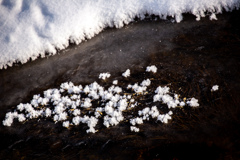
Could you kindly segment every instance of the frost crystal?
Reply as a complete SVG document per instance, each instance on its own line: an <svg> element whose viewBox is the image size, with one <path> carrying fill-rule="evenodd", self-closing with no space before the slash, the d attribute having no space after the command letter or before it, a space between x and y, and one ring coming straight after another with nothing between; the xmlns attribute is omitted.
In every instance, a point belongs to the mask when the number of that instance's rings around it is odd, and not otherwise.
<svg viewBox="0 0 240 160"><path fill-rule="evenodd" d="M211 90L213 93L213 91L217 91L219 88L219 86L218 85L214 85Z"/></svg>
<svg viewBox="0 0 240 160"><path fill-rule="evenodd" d="M190 101L186 101L188 102L186 103L192 107L198 107L199 106L198 101L197 99L193 98L192 97Z"/></svg>
<svg viewBox="0 0 240 160"><path fill-rule="evenodd" d="M140 130L140 129L134 126L131 126L130 129L132 132L139 132Z"/></svg>
<svg viewBox="0 0 240 160"><path fill-rule="evenodd" d="M106 80L105 79L110 77L111 75L108 73L100 73L99 78L100 79Z"/></svg>
<svg viewBox="0 0 240 160"><path fill-rule="evenodd" d="M122 76L127 78L128 77L130 76L130 70L128 68L122 75Z"/></svg>
<svg viewBox="0 0 240 160"><path fill-rule="evenodd" d="M100 121L106 127L116 126L123 121L125 122L129 122L131 131L135 132L139 132L139 130L136 126L142 125L145 121L154 120L155 122L159 121L163 123L167 123L172 119L173 109L180 106L182 107L186 105L193 107L199 106L197 98L185 98L181 99L181 96L175 93L170 92L170 88L166 86L160 86L153 90L148 88L151 84L150 79L144 79L141 83L137 82L133 85L129 85L125 88L118 86L116 81L106 89L95 82L92 83L83 87L81 85L76 86L71 82L62 83L59 89L49 89L43 92L43 98L39 95L34 95L32 100L28 103L24 104L20 103L13 112L8 112L2 122L3 126L11 126L15 118L20 122L35 118L51 118L56 123L62 122L62 126L67 128L71 125L78 125L81 123L88 126L85 133L95 133L99 130L95 128ZM147 97L149 99L149 103L146 103L146 107L141 110L138 110L139 100L146 98ZM163 113L161 109L163 104L168 111L168 113ZM129 115L134 107L134 112L137 111L139 115ZM130 71L129 69L122 75L126 77L130 75ZM154 106L149 106L151 100L154 102ZM213 86L213 90L217 90L218 85ZM102 74L102 78L107 75ZM153 99L151 98L153 93ZM141 104L140 107L144 107Z"/></svg>
<svg viewBox="0 0 240 160"><path fill-rule="evenodd" d="M156 73L157 71L157 67L154 65L150 66L149 66L146 68L146 72L151 72Z"/></svg>
<svg viewBox="0 0 240 160"><path fill-rule="evenodd" d="M64 121L62 125L64 125L62 126L68 128L69 126L69 121Z"/></svg>

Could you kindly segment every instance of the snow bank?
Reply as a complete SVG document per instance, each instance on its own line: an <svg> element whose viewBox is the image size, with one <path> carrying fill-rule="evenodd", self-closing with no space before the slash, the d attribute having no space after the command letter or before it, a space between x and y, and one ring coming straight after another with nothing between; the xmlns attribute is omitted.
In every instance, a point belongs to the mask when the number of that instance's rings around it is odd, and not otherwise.
<svg viewBox="0 0 240 160"><path fill-rule="evenodd" d="M69 41L78 44L87 38L90 39L107 27L114 27L119 28L133 20L136 17L144 18L145 13L158 15L164 19L168 16L171 16L175 18L176 22L180 22L182 19L182 13L191 13L196 16L197 21L206 14L204 13L210 13L210 19L216 19L215 13L221 13L223 9L229 11L233 9L238 8L240 4L239 0L203 0L199 1L191 0L110 0L84 0L80 1L48 0L0 0L0 69L5 68L17 62L26 63L30 58L34 60L39 57L44 57L47 53L51 55L56 54L57 50L65 49L69 45Z"/></svg>

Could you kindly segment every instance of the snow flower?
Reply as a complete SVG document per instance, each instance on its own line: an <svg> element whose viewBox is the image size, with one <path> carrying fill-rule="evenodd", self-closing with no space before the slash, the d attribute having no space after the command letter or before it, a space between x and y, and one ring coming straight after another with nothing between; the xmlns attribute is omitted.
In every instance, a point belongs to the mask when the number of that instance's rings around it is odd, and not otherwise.
<svg viewBox="0 0 240 160"><path fill-rule="evenodd" d="M156 106L153 106L149 112L149 114L153 117L151 118L155 118L158 117L159 113L159 112Z"/></svg>
<svg viewBox="0 0 240 160"><path fill-rule="evenodd" d="M64 121L62 125L64 127L68 128L69 126L69 121Z"/></svg>
<svg viewBox="0 0 240 160"><path fill-rule="evenodd" d="M86 129L86 133L95 133L98 132L94 129L96 128L91 127L87 130Z"/></svg>
<svg viewBox="0 0 240 160"><path fill-rule="evenodd" d="M162 95L169 93L169 90L170 88L166 86L163 87L159 86L155 91L155 93Z"/></svg>
<svg viewBox="0 0 240 160"><path fill-rule="evenodd" d="M88 85L86 85L83 91L84 91L85 95L86 94L90 92L90 89Z"/></svg>
<svg viewBox="0 0 240 160"><path fill-rule="evenodd" d="M52 111L48 108L46 108L45 113L45 117L50 117L52 113Z"/></svg>
<svg viewBox="0 0 240 160"><path fill-rule="evenodd" d="M8 112L5 117L5 121L4 119L2 123L4 126L11 126L15 117L16 119L18 117L18 113L16 112Z"/></svg>
<svg viewBox="0 0 240 160"><path fill-rule="evenodd" d="M24 106L21 102L18 106L17 104L17 110L22 111L26 108Z"/></svg>
<svg viewBox="0 0 240 160"><path fill-rule="evenodd" d="M80 121L80 117L78 116L77 116L72 119L72 123L75 125L79 125Z"/></svg>
<svg viewBox="0 0 240 160"><path fill-rule="evenodd" d="M162 122L163 123L168 123L168 120L172 119L171 114L172 116L172 112L171 112L167 114L160 114L157 119L158 120Z"/></svg>
<svg viewBox="0 0 240 160"><path fill-rule="evenodd" d="M125 99L121 99L118 103L118 110L121 111L127 110L126 109L128 105L127 100Z"/></svg>
<svg viewBox="0 0 240 160"><path fill-rule="evenodd" d="M135 117L137 118L130 119L130 122L133 126L137 124L143 124L143 119L139 117Z"/></svg>
<svg viewBox="0 0 240 160"><path fill-rule="evenodd" d="M197 99L193 98L191 98L191 100L186 102L189 106L194 107L198 107L199 106L198 101Z"/></svg>
<svg viewBox="0 0 240 160"><path fill-rule="evenodd" d="M182 107L186 105L185 104L184 102L180 102L180 104L178 104Z"/></svg>
<svg viewBox="0 0 240 160"><path fill-rule="evenodd" d="M5 126L11 126L13 122L13 118L12 117L10 118L11 117L7 118L4 120L3 120L2 124Z"/></svg>
<svg viewBox="0 0 240 160"><path fill-rule="evenodd" d="M154 65L150 66L149 66L146 68L146 72L151 72L156 73L157 71L157 67Z"/></svg>
<svg viewBox="0 0 240 160"><path fill-rule="evenodd" d="M115 85L119 84L118 83L118 80L114 80L112 83Z"/></svg>
<svg viewBox="0 0 240 160"><path fill-rule="evenodd" d="M110 77L112 75L109 73L100 73L99 75L99 79L101 79L105 80L105 79Z"/></svg>
<svg viewBox="0 0 240 160"><path fill-rule="evenodd" d="M73 111L73 115L76 116L80 115L81 112L80 109L76 109Z"/></svg>
<svg viewBox="0 0 240 160"><path fill-rule="evenodd" d="M21 122L25 121L26 119L24 115L25 114L18 114L18 121Z"/></svg>
<svg viewBox="0 0 240 160"><path fill-rule="evenodd" d="M85 100L83 104L82 103L82 107L87 108L91 107L92 106L91 99L89 98L85 98Z"/></svg>
<svg viewBox="0 0 240 160"><path fill-rule="evenodd" d="M121 88L117 86L113 89L113 92L118 93L122 92L122 88Z"/></svg>
<svg viewBox="0 0 240 160"><path fill-rule="evenodd" d="M128 69L121 75L126 78L130 76L130 70Z"/></svg>
<svg viewBox="0 0 240 160"><path fill-rule="evenodd" d="M130 129L132 132L139 132L140 130L140 129L134 126L131 126Z"/></svg>
<svg viewBox="0 0 240 160"><path fill-rule="evenodd" d="M150 85L151 83L150 79L145 79L147 80L142 81L141 86L145 86L146 87Z"/></svg>
<svg viewBox="0 0 240 160"><path fill-rule="evenodd" d="M214 85L211 90L213 93L213 91L217 91L219 88L219 86L218 85Z"/></svg>

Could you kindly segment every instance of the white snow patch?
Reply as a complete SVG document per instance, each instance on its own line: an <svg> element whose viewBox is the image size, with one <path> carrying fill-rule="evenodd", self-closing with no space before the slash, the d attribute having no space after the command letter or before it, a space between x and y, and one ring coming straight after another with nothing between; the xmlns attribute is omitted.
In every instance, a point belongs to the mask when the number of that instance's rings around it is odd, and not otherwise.
<svg viewBox="0 0 240 160"><path fill-rule="evenodd" d="M99 79L101 79L105 80L105 79L110 77L112 75L109 73L100 73L99 75Z"/></svg>
<svg viewBox="0 0 240 160"><path fill-rule="evenodd" d="M129 23L137 16L143 19L146 13L160 16L160 18L164 19L168 16L174 17L176 22L180 22L183 18L181 13L191 13L196 16L197 21L206 14L211 14L210 19L216 19L216 14L221 13L223 10L230 11L236 8L238 9L240 4L239 0L203 0L199 1L187 0L161 0L157 1L149 0L120 0L122 1L114 0L111 1L107 0L94 1L96 0L80 1L65 1L51 0L25 1L18 0L14 1L2 1L0 8L0 46L1 50L0 61L0 69L11 66L16 62L26 63L30 58L33 60L37 59L39 56L44 57L46 52L52 55L56 54L58 49L61 50L69 46L69 41L78 44L86 39L90 39L107 27L113 27L120 28Z"/></svg>
<svg viewBox="0 0 240 160"><path fill-rule="evenodd" d="M151 83L150 79L145 79L147 80L142 81L141 86L145 87L150 86Z"/></svg>
<svg viewBox="0 0 240 160"><path fill-rule="evenodd" d="M113 83L115 85L119 84L118 83L118 80L114 80Z"/></svg>
<svg viewBox="0 0 240 160"><path fill-rule="evenodd" d="M62 126L68 128L70 123L68 122L70 121L64 121L62 125L64 125Z"/></svg>
<svg viewBox="0 0 240 160"><path fill-rule="evenodd" d="M139 132L140 130L140 129L134 126L131 126L130 129L132 132Z"/></svg>
<svg viewBox="0 0 240 160"><path fill-rule="evenodd" d="M146 72L151 72L156 73L157 71L157 67L154 65L150 66L149 66L146 68Z"/></svg>
<svg viewBox="0 0 240 160"><path fill-rule="evenodd" d="M214 85L211 90L213 93L213 91L217 91L219 88L219 86L218 85Z"/></svg>
<svg viewBox="0 0 240 160"><path fill-rule="evenodd" d="M130 76L130 69L127 69L123 74L122 72L122 76L126 78Z"/></svg>
<svg viewBox="0 0 240 160"><path fill-rule="evenodd" d="M185 102L192 107L198 107L199 105L198 100L194 98L191 98L190 101Z"/></svg>
<svg viewBox="0 0 240 160"><path fill-rule="evenodd" d="M115 126L124 121L129 121L131 131L139 132L139 128L135 127L142 124L146 121L152 120L159 121L163 123L168 123L170 119L172 119L174 108L180 105L182 107L186 105L193 107L199 106L197 98L189 98L185 104L187 98L181 99L179 94L170 92L170 88L166 86L160 86L155 89L155 91L147 88L151 83L150 79L146 79L141 82L140 86L137 81L134 85L128 85L127 88L133 90L129 91L116 85L112 85L106 89L95 82L85 86L84 88L80 85L76 86L71 82L66 82L61 84L59 89L56 88L47 90L43 92L43 98L39 94L32 97L31 103L25 103L27 104L20 103L13 112L8 112L2 122L3 126L11 126L16 118L20 123L30 119L37 118L51 118L56 123L62 122L62 126L68 128L71 121L71 125L78 125L82 123L88 126L87 133L95 133L99 130L94 129L99 122L100 118L103 126L108 127ZM145 95L150 96L155 93L153 100L154 106L150 107L146 107L141 110L137 108L139 104L138 100L144 99ZM168 106L168 113L162 113L163 111L157 108L162 105ZM132 108L138 112L138 116L133 118L132 117ZM83 117L79 116L83 113Z"/></svg>

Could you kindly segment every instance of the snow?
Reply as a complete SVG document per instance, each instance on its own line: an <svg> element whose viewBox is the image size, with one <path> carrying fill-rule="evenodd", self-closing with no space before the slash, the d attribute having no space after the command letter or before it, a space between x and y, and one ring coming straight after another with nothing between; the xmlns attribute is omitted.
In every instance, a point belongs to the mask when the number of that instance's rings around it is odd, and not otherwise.
<svg viewBox="0 0 240 160"><path fill-rule="evenodd" d="M76 116L80 115L81 112L80 109L76 109L73 111L73 115Z"/></svg>
<svg viewBox="0 0 240 160"><path fill-rule="evenodd" d="M146 72L151 72L156 73L157 71L157 67L154 65L150 66L149 66L146 68Z"/></svg>
<svg viewBox="0 0 240 160"><path fill-rule="evenodd" d="M130 129L132 132L139 132L140 129L134 126L131 126Z"/></svg>
<svg viewBox="0 0 240 160"><path fill-rule="evenodd" d="M24 114L18 114L18 121L21 122L25 121L26 119Z"/></svg>
<svg viewBox="0 0 240 160"><path fill-rule="evenodd" d="M0 46L1 50L0 63L0 69L8 66L12 66L15 62L25 63L31 59L34 60L39 57L45 57L47 52L51 56L57 53L57 50L61 50L69 46L69 42L78 44L85 40L93 37L107 27L113 27L120 28L134 20L136 16L142 19L144 18L145 13L159 15L163 20L168 16L175 18L175 22L180 22L183 18L182 13L190 13L196 16L196 20L199 20L207 14L209 14L211 20L216 20L216 14L222 13L223 9L230 11L236 8L238 9L240 4L239 0L203 0L199 1L189 0L129 0L114 1L106 0L101 0L97 1L93 0L84 1L80 1L38 0L26 1L28 0L9 1L1 0L0 9Z"/></svg>
<svg viewBox="0 0 240 160"><path fill-rule="evenodd" d="M140 132L138 126L143 124L147 121L153 120L157 123L159 121L164 124L170 123L173 115L177 114L175 107L185 107L183 106L197 107L199 106L198 99L194 98L181 98L181 96L173 91L167 86L159 86L154 89L148 89L151 83L150 79L146 79L141 82L140 86L138 81L133 86L132 84L120 86L110 84L108 88L101 86L96 82L84 86L80 85L76 86L71 82L65 82L60 85L59 88L48 89L41 94L34 95L30 103L21 103L17 105L15 109L11 112L6 113L5 118L2 122L3 125L10 127L16 118L20 123L35 118L44 118L51 119L56 123L61 123L63 127L67 128L78 125L81 123L88 126L85 133L97 133L96 127L101 121L103 127L109 128L107 127L115 126L122 122L129 122L130 130L134 132ZM155 105L151 107L151 103L141 104L143 99L147 98ZM132 108L136 111L137 115L133 115ZM141 109L138 109L140 105ZM213 86L213 88L217 88Z"/></svg>
<svg viewBox="0 0 240 160"><path fill-rule="evenodd" d="M99 79L101 79L105 80L105 79L110 77L111 76L110 73L100 73L99 75Z"/></svg>
<svg viewBox="0 0 240 160"><path fill-rule="evenodd" d="M114 80L112 83L115 85L119 84L118 83L118 80Z"/></svg>
<svg viewBox="0 0 240 160"><path fill-rule="evenodd" d="M46 117L50 117L52 113L52 112L48 107L45 111L45 115Z"/></svg>
<svg viewBox="0 0 240 160"><path fill-rule="evenodd" d="M92 106L91 99L89 98L85 98L85 100L83 104L82 103L82 107L87 108L91 107Z"/></svg>
<svg viewBox="0 0 240 160"><path fill-rule="evenodd" d="M126 78L130 76L130 70L128 68L123 74L122 72L122 76Z"/></svg>
<svg viewBox="0 0 240 160"><path fill-rule="evenodd" d="M191 106L192 107L198 107L199 106L198 101L197 99L193 98L191 98L188 102L187 100L187 104Z"/></svg>
<svg viewBox="0 0 240 160"><path fill-rule="evenodd" d="M74 125L79 125L80 121L80 118L81 117L77 116L73 118L72 121Z"/></svg>
<svg viewBox="0 0 240 160"><path fill-rule="evenodd" d="M141 86L145 87L150 86L151 83L150 79L145 79L147 80L142 81Z"/></svg>
<svg viewBox="0 0 240 160"><path fill-rule="evenodd" d="M21 102L18 106L17 104L17 108L19 111L23 111L24 110L24 106Z"/></svg>
<svg viewBox="0 0 240 160"><path fill-rule="evenodd" d="M64 121L62 125L64 125L62 126L68 128L70 123L68 122L70 121Z"/></svg>
<svg viewBox="0 0 240 160"><path fill-rule="evenodd" d="M131 89L132 88L133 89L135 93L139 94L143 94L147 89L147 85L148 87L151 83L152 82L148 79L146 80L144 80L139 87L138 83L136 83L133 85L129 85L128 84L127 89Z"/></svg>
<svg viewBox="0 0 240 160"><path fill-rule="evenodd" d="M213 93L213 91L217 91L219 88L219 86L218 85L214 85L211 90Z"/></svg>
<svg viewBox="0 0 240 160"><path fill-rule="evenodd" d="M136 117L138 118L130 119L130 121L131 125L135 126L137 124L143 124L143 122L142 118Z"/></svg>
<svg viewBox="0 0 240 160"><path fill-rule="evenodd" d="M171 118L171 113L169 114L170 113L166 114L162 114L158 116L158 120L162 122L163 123L168 123L169 120L173 118Z"/></svg>

